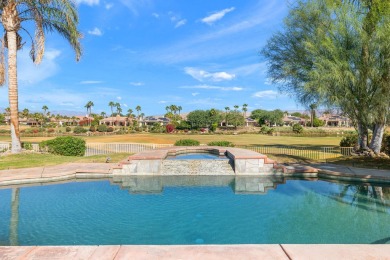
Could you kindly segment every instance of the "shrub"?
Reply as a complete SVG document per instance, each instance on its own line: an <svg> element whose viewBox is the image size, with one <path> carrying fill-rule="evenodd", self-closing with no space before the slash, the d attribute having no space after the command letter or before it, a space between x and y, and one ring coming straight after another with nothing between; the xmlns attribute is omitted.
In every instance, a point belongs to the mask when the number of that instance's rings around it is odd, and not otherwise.
<svg viewBox="0 0 390 260"><path fill-rule="evenodd" d="M298 134L303 133L303 129L304 130L302 126L303 125L301 125L297 123L292 126L292 130L293 132Z"/></svg>
<svg viewBox="0 0 390 260"><path fill-rule="evenodd" d="M103 124L102 124L98 126L97 129L98 132L107 132L107 125Z"/></svg>
<svg viewBox="0 0 390 260"><path fill-rule="evenodd" d="M357 145L358 143L358 136L356 135L349 135L344 137L343 137L340 142L340 147L353 147Z"/></svg>
<svg viewBox="0 0 390 260"><path fill-rule="evenodd" d="M73 130L73 133L77 134L86 133L88 130L80 126L76 126Z"/></svg>
<svg viewBox="0 0 390 260"><path fill-rule="evenodd" d="M174 145L177 146L199 146L200 144L200 142L196 140L190 139L184 139L176 141Z"/></svg>
<svg viewBox="0 0 390 260"><path fill-rule="evenodd" d="M210 129L213 133L214 132L217 130L218 124L216 123L212 123L210 127Z"/></svg>
<svg viewBox="0 0 390 260"><path fill-rule="evenodd" d="M173 133L175 129L175 126L172 124L167 124L166 127L166 132L169 133Z"/></svg>
<svg viewBox="0 0 390 260"><path fill-rule="evenodd" d="M210 142L206 145L211 146L217 146L230 147L234 147L234 144L232 142L228 141L214 141Z"/></svg>
<svg viewBox="0 0 390 260"><path fill-rule="evenodd" d="M95 132L96 130L95 126L93 124L91 127L90 125L89 131L91 132Z"/></svg>
<svg viewBox="0 0 390 260"><path fill-rule="evenodd" d="M325 125L325 122L324 121L319 119L320 118L314 118L313 121L313 127L320 127Z"/></svg>
<svg viewBox="0 0 390 260"><path fill-rule="evenodd" d="M55 131L55 129L51 128L49 128L48 131L48 133L54 133Z"/></svg>
<svg viewBox="0 0 390 260"><path fill-rule="evenodd" d="M67 134L68 133L71 132L72 128L71 130L71 127L67 126L66 129Z"/></svg>
<svg viewBox="0 0 390 260"><path fill-rule="evenodd" d="M65 136L67 137L58 137L54 139L41 142L39 145L40 149L48 151L50 153L66 156L84 156L85 151L86 149L86 145L85 140L84 140L80 138L69 136Z"/></svg>
<svg viewBox="0 0 390 260"><path fill-rule="evenodd" d="M33 150L33 147L31 143L27 142L23 142L22 144L22 148L24 148L26 150Z"/></svg>
<svg viewBox="0 0 390 260"><path fill-rule="evenodd" d="M268 134L271 135L275 130L276 129L266 126L262 126L260 130L260 133L264 134Z"/></svg>
<svg viewBox="0 0 390 260"><path fill-rule="evenodd" d="M113 132L114 130L114 128L110 126L110 127L107 128L107 132Z"/></svg>

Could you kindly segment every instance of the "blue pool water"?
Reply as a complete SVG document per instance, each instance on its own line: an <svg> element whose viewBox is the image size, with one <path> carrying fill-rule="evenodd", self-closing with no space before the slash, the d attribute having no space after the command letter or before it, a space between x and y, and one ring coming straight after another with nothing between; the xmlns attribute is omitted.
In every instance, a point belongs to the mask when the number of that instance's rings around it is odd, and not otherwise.
<svg viewBox="0 0 390 260"><path fill-rule="evenodd" d="M187 154L182 154L174 156L170 156L166 159L171 160L185 160L192 159L196 160L205 159L229 159L225 156L221 156L209 153L185 153Z"/></svg>
<svg viewBox="0 0 390 260"><path fill-rule="evenodd" d="M340 184L321 181L287 180L238 179L233 177L216 179L209 179L193 177L156 178L152 177L138 178L133 177L113 184L108 181L76 182L63 184L0 190L0 245L47 245L142 244L243 244L272 243L390 243L390 187L366 186L358 184Z"/></svg>

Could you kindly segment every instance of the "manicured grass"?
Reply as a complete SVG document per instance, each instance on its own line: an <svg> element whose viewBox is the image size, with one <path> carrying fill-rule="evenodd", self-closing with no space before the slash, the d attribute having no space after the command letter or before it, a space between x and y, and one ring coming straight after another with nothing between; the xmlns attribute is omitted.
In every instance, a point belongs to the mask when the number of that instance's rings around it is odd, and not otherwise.
<svg viewBox="0 0 390 260"><path fill-rule="evenodd" d="M379 158L359 157L342 157L338 158L327 160L328 163L332 163L337 164L354 167L364 168L379 169L390 170L390 159L384 158Z"/></svg>
<svg viewBox="0 0 390 260"><path fill-rule="evenodd" d="M126 153L122 153L105 155L101 155L85 157L63 156L55 155L51 154L31 153L23 153L21 154L14 154L2 156L0 158L0 170L9 169L23 168L38 167L56 165L66 163L105 163L108 156L111 158L110 162L119 162L131 154Z"/></svg>
<svg viewBox="0 0 390 260"><path fill-rule="evenodd" d="M194 139L199 141L203 144L206 144L212 141L229 141L237 145L281 145L304 146L313 146L317 147L330 146L338 146L341 139L341 137L303 137L281 136L272 136L257 134L225 135L215 135L199 134L195 135L189 134L188 135L182 134L164 134L142 133L137 133L135 134L118 135L98 136L86 136L82 137L88 142L93 143L93 142L100 143L144 143L167 144L172 144L181 139ZM54 137L22 137L21 141L32 142L40 142L47 139L51 139ZM0 136L0 141L10 141L10 137L6 136Z"/></svg>

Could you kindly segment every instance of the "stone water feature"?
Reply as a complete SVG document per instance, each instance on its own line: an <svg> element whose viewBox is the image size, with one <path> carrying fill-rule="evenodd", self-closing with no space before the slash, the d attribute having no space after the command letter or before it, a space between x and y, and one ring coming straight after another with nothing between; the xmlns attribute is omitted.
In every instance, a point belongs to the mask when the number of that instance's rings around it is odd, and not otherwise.
<svg viewBox="0 0 390 260"><path fill-rule="evenodd" d="M113 171L113 175L179 175L263 175L278 174L279 172L274 161L270 159L265 155L249 150L238 148L222 147L198 146L196 147L172 147L155 150L144 151L128 157L126 160L121 162ZM166 160L170 156L174 156L187 153L208 153L220 156L226 156L225 160L217 159L197 160L192 159L184 160Z"/></svg>

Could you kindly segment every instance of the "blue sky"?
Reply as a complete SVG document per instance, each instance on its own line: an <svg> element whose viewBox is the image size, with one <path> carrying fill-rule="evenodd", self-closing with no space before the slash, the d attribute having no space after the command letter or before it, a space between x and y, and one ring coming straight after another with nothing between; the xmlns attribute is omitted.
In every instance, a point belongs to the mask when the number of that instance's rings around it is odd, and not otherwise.
<svg viewBox="0 0 390 260"><path fill-rule="evenodd" d="M223 109L228 106L247 104L249 109L272 109L295 110L300 109L292 98L278 93L276 86L270 84L266 74L266 61L259 55L259 51L273 33L280 29L283 19L287 14L288 0L214 0L210 1L190 0L78 0L80 23L79 27L84 36L82 40L83 54L80 62L75 62L75 55L65 40L54 34L47 36L45 57L42 63L36 67L29 58L27 47L18 53L19 99L19 109L27 108L31 111L41 111L42 105L48 105L49 111L65 113L86 113L84 106L89 100L94 101L93 113L110 112L109 101L119 102L124 112L139 105L145 115L163 114L167 105L175 104L183 107L183 113L198 109ZM7 86L0 89L0 108L8 107Z"/></svg>

